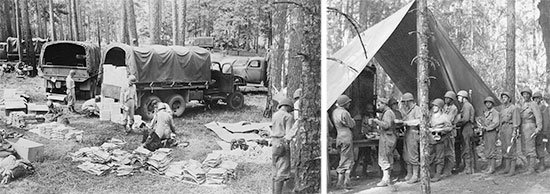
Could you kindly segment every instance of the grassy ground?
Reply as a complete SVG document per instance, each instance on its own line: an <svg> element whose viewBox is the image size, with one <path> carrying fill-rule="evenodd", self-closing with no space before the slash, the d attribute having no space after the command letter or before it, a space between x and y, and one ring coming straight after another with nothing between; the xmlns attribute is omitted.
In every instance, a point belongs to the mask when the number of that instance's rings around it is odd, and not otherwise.
<svg viewBox="0 0 550 194"><path fill-rule="evenodd" d="M136 134L125 135L122 131L122 127L113 123L100 121L96 118L87 118L76 116L70 120L71 126L84 131L83 141L79 143L68 141L56 141L42 138L32 133L20 130L16 131L26 134L26 138L45 144L45 156L42 161L35 163L36 173L25 178L17 180L0 188L0 193L158 193L270 193L271 168L269 164L258 164L248 163L240 164L237 171L238 179L231 181L226 187L215 187L199 186L180 182L143 172L127 177L116 177L114 173L103 176L97 176L86 173L75 167L80 163L72 161L67 154L83 147L98 146L113 137L122 139L128 143L123 149L132 150L140 145L141 136ZM187 109L183 117L174 119L178 133L184 133L176 138L180 140L189 141L190 145L185 148L179 147L173 150L172 154L175 161L190 159L201 161L213 150L220 149L216 142L219 138L203 125L212 121L229 122L235 122L245 120L255 122L265 122L270 120L261 117L265 104L265 94L254 92L246 94L245 99L246 106L242 110L236 111L227 110L224 106L217 106L211 109L207 109L201 106L194 107ZM43 89L38 88L42 80L38 78L26 78L16 82L25 82L21 86L14 81L6 82L6 74L0 81L1 88L22 86L21 89L30 92L34 99L43 99ZM0 119L0 128L10 128L3 123Z"/></svg>

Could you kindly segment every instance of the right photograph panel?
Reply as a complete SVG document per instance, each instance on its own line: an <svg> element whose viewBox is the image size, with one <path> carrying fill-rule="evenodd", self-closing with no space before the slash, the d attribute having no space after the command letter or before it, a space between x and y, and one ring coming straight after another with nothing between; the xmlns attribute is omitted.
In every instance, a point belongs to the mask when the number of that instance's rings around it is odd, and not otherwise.
<svg viewBox="0 0 550 194"><path fill-rule="evenodd" d="M539 185L539 181L550 182L549 176L539 177L546 173L546 156L550 150L547 137L550 131L550 113L547 101L549 97L547 75L549 70L545 45L550 45L550 4L542 1L509 0L505 1L399 0L327 0L327 57L325 97L328 127L327 133L328 193L460 193L464 192L483 193L515 193L519 192L542 193L550 192L550 188Z"/></svg>

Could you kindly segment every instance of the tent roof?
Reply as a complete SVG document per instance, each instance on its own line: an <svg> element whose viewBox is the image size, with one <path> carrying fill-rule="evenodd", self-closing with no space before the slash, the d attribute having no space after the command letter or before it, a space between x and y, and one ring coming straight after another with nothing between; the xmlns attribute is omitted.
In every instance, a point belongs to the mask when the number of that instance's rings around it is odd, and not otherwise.
<svg viewBox="0 0 550 194"><path fill-rule="evenodd" d="M327 62L327 72L331 72L327 76L327 105L333 104L339 95L341 95L356 78L371 60L375 58L401 91L416 94L417 86L417 66L411 61L416 57L417 49L416 20L416 2L412 1L392 15L361 33L367 53L366 58L360 43L358 36L332 56L337 62ZM428 44L429 50L429 55L436 63L429 67L430 84L429 89L429 99L442 98L445 92L449 90L457 91L461 90L472 91L471 101L478 114L484 109L483 100L486 96L491 96L497 99L493 93L474 70L454 45L443 28L438 24L433 15L429 13L428 20L431 36Z"/></svg>

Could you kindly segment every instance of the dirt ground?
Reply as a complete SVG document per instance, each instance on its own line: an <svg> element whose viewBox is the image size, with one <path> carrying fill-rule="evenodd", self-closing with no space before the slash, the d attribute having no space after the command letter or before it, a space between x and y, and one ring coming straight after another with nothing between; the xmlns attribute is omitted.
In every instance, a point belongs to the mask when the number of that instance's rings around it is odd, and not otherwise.
<svg viewBox="0 0 550 194"><path fill-rule="evenodd" d="M75 116L70 119L70 126L80 130L84 130L84 136L82 142L49 140L27 131L11 128L0 117L0 129L12 130L25 134L25 138L45 144L45 155L42 160L33 164L36 169L35 173L0 187L0 193L183 193L271 193L271 164L257 164L249 163L239 164L237 171L238 180L232 180L226 187L215 187L199 186L180 182L144 172L140 172L128 177L118 177L113 174L102 176L97 176L86 173L77 168L78 162L74 162L68 157L68 153L73 152L83 147L98 146L113 137L121 139L127 142L123 150L132 150L140 146L141 136L137 134L125 135L120 125L105 121L101 121L97 118L87 118L80 116ZM207 154L221 148L216 144L217 136L203 125L212 121L227 122L236 122L245 120L253 122L265 122L270 121L262 116L265 104L265 92L250 92L245 95L245 107L238 111L231 111L223 106L218 106L208 109L202 106L188 107L184 116L174 119L178 134L183 133L177 137L178 140L189 141L190 145L186 148L178 147L173 150L174 161L189 159L201 161L205 159ZM29 93L36 103L45 103L44 99L43 80L39 78L15 78L10 74L4 74L0 79L0 97L4 88L18 88ZM78 101L77 105L78 109L83 101Z"/></svg>

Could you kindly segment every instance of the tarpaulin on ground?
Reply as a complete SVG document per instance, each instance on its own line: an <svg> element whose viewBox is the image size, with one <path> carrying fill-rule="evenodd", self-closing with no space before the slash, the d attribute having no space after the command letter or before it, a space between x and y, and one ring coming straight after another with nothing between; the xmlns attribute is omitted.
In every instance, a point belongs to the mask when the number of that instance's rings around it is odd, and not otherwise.
<svg viewBox="0 0 550 194"><path fill-rule="evenodd" d="M157 45L149 45L137 47L130 46L125 44L116 43L108 46L103 53L102 58L102 64L111 64L115 66L127 66L130 74L136 76L138 82L203 82L210 81L210 70L211 64L210 53L208 50L198 47L169 46Z"/></svg>
<svg viewBox="0 0 550 194"><path fill-rule="evenodd" d="M91 43L74 41L57 41L46 43L42 48L40 55L39 67L46 65L58 65L72 67L85 67L87 70L89 76L92 77L98 75L101 56L101 52L100 48L96 45Z"/></svg>
<svg viewBox="0 0 550 194"><path fill-rule="evenodd" d="M357 36L348 44L331 56L335 60L329 60L327 71L327 104L331 105L335 102L338 96L342 94L359 75L371 60L375 59L381 66L401 91L416 94L417 86L417 72L416 63L411 63L416 56L417 52L416 15L416 2L411 2L397 12L361 33L365 49L368 51L366 58L360 41ZM429 90L429 99L441 98L446 91L472 90L472 102L478 114L483 110L483 99L488 96L498 99L453 44L444 29L436 20L434 16L430 13L428 17L429 28L432 35L428 42L429 54L437 63L429 68L430 83ZM497 104L501 103L497 99Z"/></svg>

